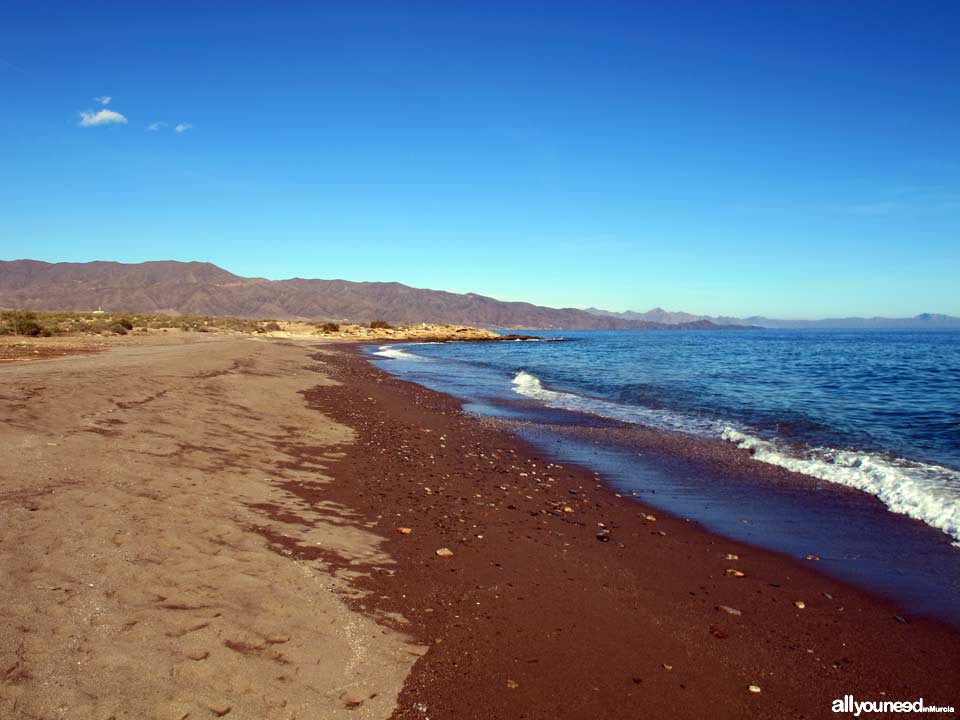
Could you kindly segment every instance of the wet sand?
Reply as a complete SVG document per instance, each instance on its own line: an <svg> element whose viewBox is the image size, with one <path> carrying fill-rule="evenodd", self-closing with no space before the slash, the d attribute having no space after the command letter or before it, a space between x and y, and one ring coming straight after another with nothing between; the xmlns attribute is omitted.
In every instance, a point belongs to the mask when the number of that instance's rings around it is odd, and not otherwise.
<svg viewBox="0 0 960 720"><path fill-rule="evenodd" d="M861 700L914 700L957 705L960 682L960 634L930 619L897 617L902 610L819 574L813 566L727 540L616 495L586 469L552 466L518 438L494 424L463 414L454 399L383 374L349 347L239 338L152 339L99 354L0 366L0 445L7 460L0 468L0 686L0 718L572 718L833 717L831 702L849 693Z"/></svg>
<svg viewBox="0 0 960 720"><path fill-rule="evenodd" d="M366 606L403 614L411 620L417 637L430 647L405 685L396 717L406 718L833 717L831 702L849 693L860 699L916 699L957 705L960 682L960 633L933 620L900 617L901 609L823 576L807 564L715 536L682 519L663 516L607 489L591 472L573 467L552 467L532 449L492 423L462 414L455 399L390 377L345 348L319 356L340 386L306 394L313 408L356 429L357 441L329 471L339 481L315 490L289 488L308 501L330 500L349 505L378 526L397 565L391 572L375 573L360 583L372 592ZM452 549L453 557L437 557L438 548Z"/></svg>

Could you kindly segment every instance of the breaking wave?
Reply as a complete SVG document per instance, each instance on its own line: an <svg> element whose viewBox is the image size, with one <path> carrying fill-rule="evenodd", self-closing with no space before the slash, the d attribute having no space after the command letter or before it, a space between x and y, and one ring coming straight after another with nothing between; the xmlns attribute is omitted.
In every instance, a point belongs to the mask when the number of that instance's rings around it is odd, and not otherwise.
<svg viewBox="0 0 960 720"><path fill-rule="evenodd" d="M799 448L764 439L744 428L733 427L730 423L681 413L626 404L549 389L533 374L521 370L512 380L514 392L553 408L589 414L666 430L722 439L750 451L753 459L826 481L847 486L875 496L891 511L917 519L950 535L960 547L960 472L950 468L870 452L822 447Z"/></svg>
<svg viewBox="0 0 960 720"><path fill-rule="evenodd" d="M537 400L553 408L585 413L622 421L646 425L660 429L699 435L714 435L723 430L723 425L713 420L676 412L627 404L565 392L554 391L545 387L537 376L521 370L512 380L514 392L529 398Z"/></svg>
<svg viewBox="0 0 960 720"><path fill-rule="evenodd" d="M723 439L751 452L754 459L830 482L848 486L875 496L893 512L909 516L941 530L960 542L960 472L939 465L929 464L869 452L818 447L807 449L801 453L791 452L775 443L732 428L726 428L721 435Z"/></svg>
<svg viewBox="0 0 960 720"><path fill-rule="evenodd" d="M380 347L373 354L381 357L399 360L416 361L423 360L424 358L409 352L395 345L385 345Z"/></svg>

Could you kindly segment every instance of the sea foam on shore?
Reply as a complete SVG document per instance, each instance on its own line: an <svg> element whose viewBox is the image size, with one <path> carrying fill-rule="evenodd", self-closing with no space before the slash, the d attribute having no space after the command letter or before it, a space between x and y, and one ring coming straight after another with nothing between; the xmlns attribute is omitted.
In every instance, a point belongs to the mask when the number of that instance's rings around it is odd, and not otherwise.
<svg viewBox="0 0 960 720"><path fill-rule="evenodd" d="M844 485L876 496L891 511L917 519L950 535L960 548L960 473L950 468L858 450L817 447L791 446L762 438L745 427L735 427L728 422L671 411L615 402L546 388L538 377L525 371L519 371L512 380L514 392L556 409L578 412L671 431L721 439L749 451L753 459L826 481Z"/></svg>

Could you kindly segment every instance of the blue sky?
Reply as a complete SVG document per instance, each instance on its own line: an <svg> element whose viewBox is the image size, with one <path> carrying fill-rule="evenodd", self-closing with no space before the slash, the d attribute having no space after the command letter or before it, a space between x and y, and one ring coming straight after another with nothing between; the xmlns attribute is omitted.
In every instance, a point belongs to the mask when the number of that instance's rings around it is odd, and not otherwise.
<svg viewBox="0 0 960 720"><path fill-rule="evenodd" d="M644 310L656 305L695 312L789 317L960 312L960 4L953 2L490 2L49 2L0 0L0 257L56 261L177 259L210 261L241 275L385 280L552 305Z"/></svg>

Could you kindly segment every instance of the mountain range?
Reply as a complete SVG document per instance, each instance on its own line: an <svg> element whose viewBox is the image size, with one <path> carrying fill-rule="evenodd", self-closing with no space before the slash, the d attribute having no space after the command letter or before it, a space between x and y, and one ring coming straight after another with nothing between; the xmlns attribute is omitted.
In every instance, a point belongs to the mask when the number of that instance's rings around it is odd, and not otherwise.
<svg viewBox="0 0 960 720"><path fill-rule="evenodd" d="M618 313L589 307L587 311L600 317L617 318L634 321L649 321L670 325L679 323L688 324L699 321L709 322L721 327L740 326L750 326L773 329L960 329L960 317L933 313L924 313L904 318L870 317L850 317L813 320L794 320L774 319L761 316L740 317L695 315L689 313L667 311L658 307L646 312L627 311Z"/></svg>
<svg viewBox="0 0 960 720"><path fill-rule="evenodd" d="M376 318L398 323L423 321L505 329L727 329L747 327L786 328L960 328L960 318L927 313L910 318L849 318L818 320L780 320L757 316L745 318L697 315L654 308L646 312L613 312L599 309L553 308L521 302L507 302L472 293L462 294L410 287L396 282L356 282L341 280L305 279L272 280L237 276L213 264L201 262L157 261L134 264L101 261L85 263L50 263L33 260L0 261L0 307L40 310L107 310L145 313L368 322Z"/></svg>
<svg viewBox="0 0 960 720"><path fill-rule="evenodd" d="M395 282L358 282L299 278L280 280L240 277L210 263L166 261L125 264L113 262L51 263L32 260L0 261L0 307L40 310L103 310L145 313L368 322L377 318L396 323L424 321L506 329L714 329L720 326L701 318L687 323L666 323L623 317L601 316L574 308L551 308L520 302L505 302L473 293L463 294L414 288Z"/></svg>

